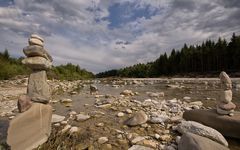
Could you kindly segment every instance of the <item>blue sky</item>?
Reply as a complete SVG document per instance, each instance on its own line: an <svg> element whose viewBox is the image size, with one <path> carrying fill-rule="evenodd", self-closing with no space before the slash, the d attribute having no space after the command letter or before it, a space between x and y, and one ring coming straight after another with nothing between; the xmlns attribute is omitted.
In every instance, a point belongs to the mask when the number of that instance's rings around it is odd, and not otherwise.
<svg viewBox="0 0 240 150"><path fill-rule="evenodd" d="M0 0L0 52L7 48L12 56L23 56L22 49L26 46L28 38L31 33L37 33L45 39L45 47L53 57L55 65L71 62L96 73L115 68L119 68L138 63L142 63L154 60L161 54L165 52L169 53L172 48L178 48L182 47L184 43L191 44L196 44L208 39L216 40L219 36L229 38L233 32L240 34L240 3L236 0L214 0L210 1L206 0L110 0Z"/></svg>

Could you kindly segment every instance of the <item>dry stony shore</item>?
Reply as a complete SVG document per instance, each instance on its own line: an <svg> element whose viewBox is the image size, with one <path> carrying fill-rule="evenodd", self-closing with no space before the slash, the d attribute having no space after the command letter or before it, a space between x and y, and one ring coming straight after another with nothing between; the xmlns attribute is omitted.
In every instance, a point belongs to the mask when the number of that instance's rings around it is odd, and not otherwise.
<svg viewBox="0 0 240 150"><path fill-rule="evenodd" d="M158 149L165 149L172 150L177 149L181 136L177 128L180 123L183 119L182 116L184 111L195 109L208 109L215 108L218 98L219 100L220 83L218 78L204 78L198 79L194 78L156 79L111 79L91 80L67 81L47 80L52 90L52 98L50 103L53 107L52 132L50 137L47 142L40 146L39 149L75 149L79 150L86 149L101 149L105 150L116 149L122 150L127 149L134 150L141 149L145 150ZM17 105L17 100L20 95L26 94L28 78L0 81L0 145L0 149L5 147L6 133L8 121L12 119L18 114ZM240 78L233 78L233 102L237 105L236 112L240 109ZM229 148L235 150L240 149L239 140L227 139ZM140 117L135 116L140 112ZM219 142L224 144L223 139ZM137 117L131 120L130 117Z"/></svg>

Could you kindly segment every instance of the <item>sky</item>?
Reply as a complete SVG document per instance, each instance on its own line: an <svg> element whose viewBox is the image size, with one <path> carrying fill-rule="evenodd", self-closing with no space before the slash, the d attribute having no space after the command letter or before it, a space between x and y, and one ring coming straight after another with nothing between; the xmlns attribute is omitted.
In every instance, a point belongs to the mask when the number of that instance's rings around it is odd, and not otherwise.
<svg viewBox="0 0 240 150"><path fill-rule="evenodd" d="M182 47L184 43L191 44L199 44L203 41L209 39L215 40L219 37L229 38L234 31L238 36L240 33L240 4L239 0L0 0L0 51L4 51L6 47L10 54L15 57L24 56L22 49L28 45L28 38L33 33L38 34L45 39L44 47L52 56L54 60L54 65L65 64L69 62L80 65L80 67L96 73L112 69L116 69L131 65L138 63L143 63L155 60L161 54L166 52L170 53L173 48L178 49Z"/></svg>

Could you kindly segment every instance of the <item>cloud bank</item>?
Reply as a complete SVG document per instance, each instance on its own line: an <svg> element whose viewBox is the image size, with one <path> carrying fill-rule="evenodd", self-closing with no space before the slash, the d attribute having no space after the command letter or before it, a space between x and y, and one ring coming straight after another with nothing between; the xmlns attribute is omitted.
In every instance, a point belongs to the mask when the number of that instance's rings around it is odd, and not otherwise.
<svg viewBox="0 0 240 150"><path fill-rule="evenodd" d="M45 47L53 57L55 65L71 62L96 73L115 68L119 68L137 63L142 63L154 60L161 54L165 52L169 53L172 48L180 48L184 43L193 44L201 43L203 40L221 37L229 38L233 32L240 33L240 3L236 0L214 0L210 1L206 0L128 0L36 0L0 0L0 52L7 48L14 57L23 56L22 50L27 44L27 39L31 33L36 33L45 38Z"/></svg>

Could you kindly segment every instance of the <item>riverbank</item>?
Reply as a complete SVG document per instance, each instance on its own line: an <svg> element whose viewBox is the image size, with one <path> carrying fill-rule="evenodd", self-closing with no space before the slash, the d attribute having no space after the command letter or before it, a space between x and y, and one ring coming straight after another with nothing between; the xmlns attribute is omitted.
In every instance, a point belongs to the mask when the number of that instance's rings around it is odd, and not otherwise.
<svg viewBox="0 0 240 150"><path fill-rule="evenodd" d="M184 110L195 109L206 109L215 108L216 103L219 98L220 84L217 78L198 79L194 78L188 78L158 79L125 79L111 80L105 79L89 81L88 80L71 82L67 81L62 82L55 80L48 81L53 90L53 98L51 101L55 114L65 117L64 121L57 122L52 124L53 131L48 142L41 146L42 149L52 146L53 149L58 147L63 148L68 148L72 147L76 148L93 147L99 149L112 147L112 149L127 149L134 145L133 140L138 137L145 137L145 146L150 143L152 147L156 146L156 148L170 147L177 148L176 138L180 135L174 128L178 123ZM0 108L2 117L10 119L17 115L16 104L18 95L24 94L27 82L26 78L13 81L5 81L1 83L0 93L2 95ZM143 110L148 115L167 116L169 120L156 123L148 122L136 127L130 127L124 124L126 120L139 110ZM233 102L238 105L236 110L240 110L240 96L238 86L240 82L239 78L232 79L234 84L233 95ZM69 132L61 133L61 131L68 125L79 128L79 132L71 135ZM236 150L240 149L239 140L228 139L230 149ZM96 85L98 89L98 94L90 95L89 87L90 83ZM90 118L79 122L75 118L78 113ZM108 141L102 144L98 140L102 137L107 137ZM60 103L64 99L68 99L73 100L69 103ZM179 120L169 121L173 118L179 118ZM126 94L127 89L131 94ZM125 94L121 93L125 90Z"/></svg>

